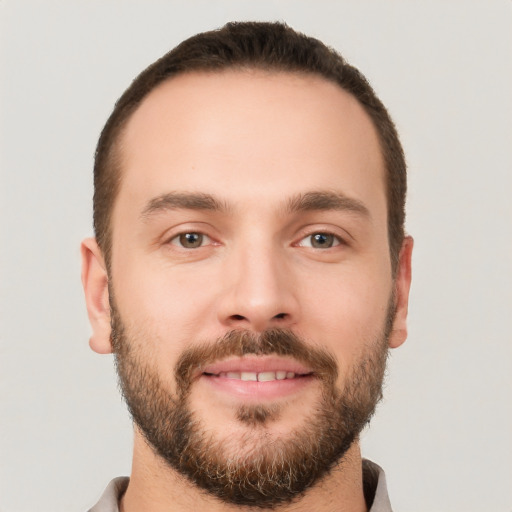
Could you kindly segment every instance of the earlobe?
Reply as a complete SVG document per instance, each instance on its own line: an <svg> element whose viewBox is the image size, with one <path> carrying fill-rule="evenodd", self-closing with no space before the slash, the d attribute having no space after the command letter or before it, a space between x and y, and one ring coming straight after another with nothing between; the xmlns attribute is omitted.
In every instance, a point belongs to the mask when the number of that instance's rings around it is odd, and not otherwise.
<svg viewBox="0 0 512 512"><path fill-rule="evenodd" d="M399 262L394 284L395 288L395 316L392 331L389 338L389 344L390 348L396 348L406 341L407 337L407 321L409 294L412 276L411 269L412 251L414 242L412 237L406 236L402 245L399 257Z"/></svg>
<svg viewBox="0 0 512 512"><path fill-rule="evenodd" d="M81 245L82 269L81 279L84 290L89 320L93 331L90 340L90 346L96 352L103 354L112 353L112 348L110 338L111 333L108 282L108 277L105 264L101 250L94 238L88 238L83 241Z"/></svg>

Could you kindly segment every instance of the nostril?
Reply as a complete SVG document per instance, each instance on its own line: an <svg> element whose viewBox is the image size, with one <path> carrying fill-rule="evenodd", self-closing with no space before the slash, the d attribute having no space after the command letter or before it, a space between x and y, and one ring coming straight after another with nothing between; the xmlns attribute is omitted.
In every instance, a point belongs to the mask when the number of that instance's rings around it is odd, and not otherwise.
<svg viewBox="0 0 512 512"><path fill-rule="evenodd" d="M245 320L245 317L241 315L235 314L234 316L233 314L231 318L234 320Z"/></svg>
<svg viewBox="0 0 512 512"><path fill-rule="evenodd" d="M276 319L283 319L288 315L285 313L281 313L276 315L273 317Z"/></svg>

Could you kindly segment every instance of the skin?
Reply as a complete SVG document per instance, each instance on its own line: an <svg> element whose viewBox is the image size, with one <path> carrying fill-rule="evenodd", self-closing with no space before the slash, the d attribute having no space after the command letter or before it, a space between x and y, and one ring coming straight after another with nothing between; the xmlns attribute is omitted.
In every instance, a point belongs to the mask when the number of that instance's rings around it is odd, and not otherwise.
<svg viewBox="0 0 512 512"><path fill-rule="evenodd" d="M89 345L98 353L111 353L108 281L115 294L116 305L134 342L171 392L176 389L172 368L182 352L193 344L215 339L230 330L240 328L260 332L276 326L291 329L313 345L331 352L338 359L338 388L343 389L345 376L360 358L367 343L382 331L391 294L396 294L396 312L389 344L393 349L405 341L408 297L411 277L412 238L405 238L395 280L392 276L387 231L387 212L383 161L373 123L356 100L339 87L319 77L254 71L184 74L162 84L149 94L129 121L122 140L122 184L114 206L111 274L108 278L103 258L94 238L82 243L83 268L82 277L93 334ZM149 448L136 428L132 476L122 504L122 511L149 510L241 510L210 499L164 464ZM341 466L303 496L290 510L336 510L366 511L361 484L361 458L359 446L355 441ZM190 391L191 407L219 438L229 439L232 450L246 449L239 440L251 427L237 421L235 411L244 398L197 381ZM267 435L283 437L307 418L319 396L319 386L314 381L285 396L249 398L255 403L279 403L280 417L264 426ZM302 196L326 192L346 199L335 207L306 209L289 208ZM176 206L176 195L209 194L222 208L204 209ZM179 245L179 234L200 233L206 235L202 246L190 250ZM311 234L326 233L336 235L331 248L311 247ZM156 199L165 196L167 207L155 208Z"/></svg>

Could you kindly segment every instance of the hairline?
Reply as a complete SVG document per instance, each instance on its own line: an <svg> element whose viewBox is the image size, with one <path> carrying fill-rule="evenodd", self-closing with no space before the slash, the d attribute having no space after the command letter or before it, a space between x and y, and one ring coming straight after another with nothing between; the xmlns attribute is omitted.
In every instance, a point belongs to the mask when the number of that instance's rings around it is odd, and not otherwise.
<svg viewBox="0 0 512 512"><path fill-rule="evenodd" d="M165 84L182 76L201 75L219 75L235 72L245 73L260 72L264 75L271 76L287 75L306 78L311 77L333 84L356 100L370 121L376 136L382 164L386 203L388 248L390 253L392 275L394 276L398 261L398 255L393 252L392 240L394 236L390 229L391 197L390 182L391 164L388 160L388 153L385 148L385 136L367 107L352 91L345 87L333 76L328 76L319 70L290 68L278 64L263 62L242 62L240 63L224 63L219 67L203 65L184 70L177 70L168 75L156 80L151 87L133 101L124 106L119 113L116 125L112 130L110 137L111 142L106 155L106 161L110 163L108 172L113 174L115 187L110 206L106 218L107 222L103 233L104 237L100 244L109 273L111 266L113 224L113 214L122 183L123 159L123 139L133 116L151 94Z"/></svg>

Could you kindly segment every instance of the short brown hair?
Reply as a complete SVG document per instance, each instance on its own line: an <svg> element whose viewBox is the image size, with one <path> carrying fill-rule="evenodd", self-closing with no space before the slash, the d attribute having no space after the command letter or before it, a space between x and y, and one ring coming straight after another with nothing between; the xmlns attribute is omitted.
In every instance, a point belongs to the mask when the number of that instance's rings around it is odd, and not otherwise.
<svg viewBox="0 0 512 512"><path fill-rule="evenodd" d="M318 75L338 85L358 100L372 120L377 130L387 174L388 236L393 273L396 269L404 234L406 183L406 164L402 148L393 121L364 76L355 68L347 63L341 55L318 40L297 32L283 23L257 22L231 22L220 29L198 34L186 40L152 64L140 74L118 100L102 131L96 150L94 172L94 227L97 240L109 268L111 253L111 217L121 178L120 159L117 143L129 117L152 90L166 79L185 72L256 68L273 71L294 72Z"/></svg>

